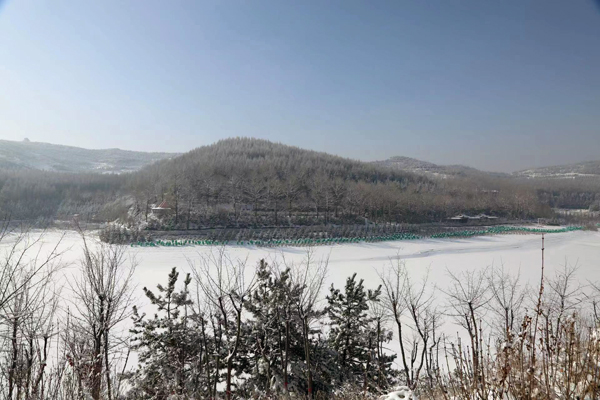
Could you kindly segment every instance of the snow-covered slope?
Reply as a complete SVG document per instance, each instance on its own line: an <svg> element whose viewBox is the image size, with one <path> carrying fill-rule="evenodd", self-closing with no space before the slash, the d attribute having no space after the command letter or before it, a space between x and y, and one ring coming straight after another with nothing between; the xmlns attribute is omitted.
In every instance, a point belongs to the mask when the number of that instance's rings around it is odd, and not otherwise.
<svg viewBox="0 0 600 400"><path fill-rule="evenodd" d="M121 149L109 149L95 150L38 142L25 141L21 142L0 140L0 168L21 169L36 169L52 171L73 172L123 173L137 170L156 161L178 155L169 153L153 153L119 150Z"/></svg>
<svg viewBox="0 0 600 400"><path fill-rule="evenodd" d="M396 170L408 171L419 174L442 177L455 176L493 175L504 175L499 173L486 172L478 170L474 168L462 165L440 165L425 161L403 156L396 156L385 160L372 162L376 165L390 168Z"/></svg>
<svg viewBox="0 0 600 400"><path fill-rule="evenodd" d="M549 177L554 178L561 178L588 177L600 177L600 161L590 161L581 163L558 166L554 166L537 168L520 171L514 174L518 176L532 178L545 178Z"/></svg>

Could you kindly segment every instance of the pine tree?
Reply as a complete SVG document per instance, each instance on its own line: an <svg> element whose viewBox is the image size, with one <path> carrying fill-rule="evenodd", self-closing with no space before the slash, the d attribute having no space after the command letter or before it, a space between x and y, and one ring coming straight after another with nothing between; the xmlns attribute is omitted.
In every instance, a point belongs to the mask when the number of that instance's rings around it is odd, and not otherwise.
<svg viewBox="0 0 600 400"><path fill-rule="evenodd" d="M197 326L198 316L190 314L192 302L189 297L189 286L191 279L189 273L185 279L182 291L175 291L179 274L174 267L168 277L168 286L157 285L158 295L144 287L144 291L146 296L158 311L152 319L147 319L134 308L134 326L132 330L134 347L138 352L140 365L134 380L135 387L131 394L137 398L165 399L175 394L183 398L206 392L207 387L203 374L203 349L202 330Z"/></svg>
<svg viewBox="0 0 600 400"><path fill-rule="evenodd" d="M378 302L381 291L380 287L375 290L365 290L363 280L357 280L356 274L348 278L343 292L332 285L327 299L328 303L327 311L330 325L329 340L330 346L336 353L339 368L337 378L341 384L359 385L368 390L377 379L381 382L388 381L392 358L386 356L380 351L383 343L392 339L382 325L382 321L371 314L369 304ZM383 374L387 376L377 378L377 374Z"/></svg>
<svg viewBox="0 0 600 400"><path fill-rule="evenodd" d="M301 288L293 285L290 279L290 270L287 269L274 274L270 267L265 261L261 260L257 273L257 284L246 307L252 316L250 336L247 341L249 349L248 356L253 359L249 363L253 365L253 376L248 380L247 385L265 391L268 395L271 391L280 392L296 391L306 385L303 379L303 375L297 366L303 363L303 348L301 333L296 322L297 317L293 306L297 301Z"/></svg>

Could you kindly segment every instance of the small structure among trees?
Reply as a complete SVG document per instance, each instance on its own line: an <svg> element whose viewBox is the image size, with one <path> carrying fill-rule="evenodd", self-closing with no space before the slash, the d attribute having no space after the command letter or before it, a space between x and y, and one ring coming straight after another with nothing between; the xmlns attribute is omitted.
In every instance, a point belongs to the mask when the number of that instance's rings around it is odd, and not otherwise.
<svg viewBox="0 0 600 400"><path fill-rule="evenodd" d="M161 202L158 206L154 207L152 207L152 213L156 216L160 218L167 216L171 213L172 209L166 200Z"/></svg>
<svg viewBox="0 0 600 400"><path fill-rule="evenodd" d="M459 215L449 218L450 221L455 222L467 223L470 219L471 217L467 215L459 214Z"/></svg>
<svg viewBox="0 0 600 400"><path fill-rule="evenodd" d="M474 216L470 216L465 214L460 214L456 216L449 218L448 220L452 222L457 222L464 223L473 222L490 221L498 219L498 217L485 214L482 213Z"/></svg>

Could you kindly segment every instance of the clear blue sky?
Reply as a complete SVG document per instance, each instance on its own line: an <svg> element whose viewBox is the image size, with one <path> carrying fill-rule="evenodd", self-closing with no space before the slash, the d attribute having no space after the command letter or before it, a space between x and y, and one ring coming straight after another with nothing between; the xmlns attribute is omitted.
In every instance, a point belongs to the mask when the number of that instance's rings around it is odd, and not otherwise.
<svg viewBox="0 0 600 400"><path fill-rule="evenodd" d="M489 170L510 171L534 166L600 159L600 5L593 0L471 1L236 0L157 0L73 1L0 0L0 138L14 140L28 139L92 148L116 147L135 150L181 152L231 136L253 136L365 160L405 155L439 163L461 163Z"/></svg>

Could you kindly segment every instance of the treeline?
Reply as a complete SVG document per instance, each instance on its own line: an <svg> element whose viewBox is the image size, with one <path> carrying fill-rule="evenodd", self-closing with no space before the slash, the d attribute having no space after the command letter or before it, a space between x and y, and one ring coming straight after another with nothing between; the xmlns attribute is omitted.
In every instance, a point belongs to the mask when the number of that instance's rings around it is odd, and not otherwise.
<svg viewBox="0 0 600 400"><path fill-rule="evenodd" d="M11 215L13 219L71 219L77 214L80 220L93 222L120 221L134 227L186 229L212 227L247 227L382 223L409 223L440 222L461 213L476 214L484 213L509 219L524 219L551 216L551 208L587 208L600 203L600 180L592 177L572 179L527 179L481 173L435 178L266 141L248 138L233 138L199 148L176 158L159 162L134 173L119 175L73 174L27 170L0 170L0 213ZM151 208L166 200L173 211L155 219Z"/></svg>
<svg viewBox="0 0 600 400"><path fill-rule="evenodd" d="M127 214L130 201L125 197L127 193L126 189L127 176L97 174L93 173L77 174L52 172L36 170L6 170L0 169L0 216L10 215L12 220L21 220L34 221L40 219L52 219L56 218L70 220L76 215L80 215L83 221L111 221Z"/></svg>
<svg viewBox="0 0 600 400"><path fill-rule="evenodd" d="M590 177L580 177L574 178L538 178L525 180L523 184L528 184L535 190L540 201L545 203L554 208L577 209L587 209L600 204L600 176Z"/></svg>
<svg viewBox="0 0 600 400"><path fill-rule="evenodd" d="M309 249L301 263L260 261L256 266L231 257L221 247L190 261L190 273L183 276L174 268L156 288L142 288L148 302L143 312L135 307L136 292L133 277L135 265L128 261L123 247L84 242L83 254L76 273L61 290L57 282L61 277L60 250L31 264L24 261L28 252L37 252L26 236L20 236L5 259L6 268L0 272L0 396L7 399L259 399L373 399L401 385L404 399L413 393L420 398L469 400L473 399L596 398L600 395L600 338L598 306L600 287L578 283L575 268L566 267L554 275L543 275L538 286L532 287L501 268L476 269L459 273L448 271L447 284L440 288L411 274L401 261L379 270L379 285L370 288L355 274L348 277L343 287L326 286L327 260L318 260Z"/></svg>

